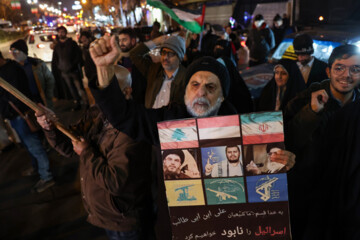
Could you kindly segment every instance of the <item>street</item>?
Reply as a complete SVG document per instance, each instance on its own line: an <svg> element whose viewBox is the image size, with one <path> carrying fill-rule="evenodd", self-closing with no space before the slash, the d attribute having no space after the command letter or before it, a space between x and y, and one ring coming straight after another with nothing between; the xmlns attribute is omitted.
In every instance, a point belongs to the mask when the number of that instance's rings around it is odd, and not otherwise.
<svg viewBox="0 0 360 240"><path fill-rule="evenodd" d="M31 193L32 186L38 181L38 177L23 177L20 173L31 166L31 159L29 155L23 147L19 145L13 145L0 153L0 239L83 239L102 240L107 238L104 230L93 226L86 222L86 213L82 206L78 169L78 158L66 158L61 156L53 150L50 150L48 154L52 171L56 182L54 186L41 193ZM56 112L61 121L66 125L77 121L84 111L70 112L71 104L64 100L60 100L54 104Z"/></svg>

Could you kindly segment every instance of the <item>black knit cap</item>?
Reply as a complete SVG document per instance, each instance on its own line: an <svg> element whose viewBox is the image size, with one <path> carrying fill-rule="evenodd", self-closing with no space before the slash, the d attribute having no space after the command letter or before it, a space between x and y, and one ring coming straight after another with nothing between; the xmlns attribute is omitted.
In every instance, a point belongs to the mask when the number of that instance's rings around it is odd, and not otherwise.
<svg viewBox="0 0 360 240"><path fill-rule="evenodd" d="M23 52L27 55L28 55L28 48L26 42L22 39L20 39L16 41L10 45L10 49L13 48L14 48Z"/></svg>
<svg viewBox="0 0 360 240"><path fill-rule="evenodd" d="M258 14L254 17L254 21L264 20L264 19L263 15L259 14Z"/></svg>
<svg viewBox="0 0 360 240"><path fill-rule="evenodd" d="M277 21L282 20L282 17L278 14L277 13L273 19L273 21Z"/></svg>
<svg viewBox="0 0 360 240"><path fill-rule="evenodd" d="M311 37L307 34L299 34L301 35L297 35L294 40L293 43L294 50L296 54L312 54L314 51L313 45L313 41Z"/></svg>
<svg viewBox="0 0 360 240"><path fill-rule="evenodd" d="M183 151L180 149L174 149L170 150L164 150L163 153L163 161L167 156L172 154L177 155L180 157L181 163L181 165L184 161L185 157Z"/></svg>
<svg viewBox="0 0 360 240"><path fill-rule="evenodd" d="M206 56L200 58L196 60L188 66L185 77L185 81L186 85L188 84L190 79L196 72L203 71L208 71L216 75L219 78L221 85L224 99L225 98L226 98L228 94L230 86L230 79L229 74L227 70L224 65L219 62L214 58L212 57Z"/></svg>

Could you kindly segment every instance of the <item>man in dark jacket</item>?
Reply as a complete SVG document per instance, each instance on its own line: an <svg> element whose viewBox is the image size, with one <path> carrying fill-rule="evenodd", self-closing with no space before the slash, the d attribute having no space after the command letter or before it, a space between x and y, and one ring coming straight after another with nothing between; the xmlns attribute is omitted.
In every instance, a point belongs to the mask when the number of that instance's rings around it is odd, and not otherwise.
<svg viewBox="0 0 360 240"><path fill-rule="evenodd" d="M294 50L298 60L297 64L300 70L307 89L313 82L320 82L328 77L326 73L327 64L324 62L312 56L314 52L313 44L313 40L311 38L308 34L301 34L296 36L293 43Z"/></svg>
<svg viewBox="0 0 360 240"><path fill-rule="evenodd" d="M220 63L211 57L203 57L193 62L187 69L184 80L186 88L184 98L185 104L171 103L167 106L157 109L148 109L131 101L126 101L116 81L114 81L114 67L112 63L117 59L119 50L114 37L110 39L106 36L98 42L92 45L90 52L97 68L98 75L91 78L90 83L95 98L100 107L112 125L116 128L124 132L136 140L145 140L155 145L160 146L157 128L157 122L174 119L194 117L204 117L220 115L227 115L236 113L233 107L226 102L226 97L229 91L230 82L229 75L225 67ZM157 233L158 239L171 239L171 229L165 194L162 167L158 173L159 181L159 189L158 212ZM112 46L105 51L105 46ZM100 89L97 88L96 83L98 83Z"/></svg>
<svg viewBox="0 0 360 240"><path fill-rule="evenodd" d="M312 214L308 222L308 226L303 239L310 240L317 240L321 239L332 240L344 239L353 240L359 239L360 233L359 227L360 223L359 213L360 205L359 197L360 195L360 150L359 146L360 138L360 99L354 102L349 104L338 111L334 115L329 121L324 142L324 146L321 150L321 159L324 164L323 175L321 179L318 183L319 187L316 193L316 202L312 203Z"/></svg>
<svg viewBox="0 0 360 240"><path fill-rule="evenodd" d="M289 198L291 218L291 224L293 231L294 239L300 239L306 222L307 222L310 213L308 207L313 201L313 192L318 191L313 187L318 181L324 167L322 166L328 163L319 161L319 150L322 146L322 140L326 131L328 121L331 116L345 105L354 101L360 98L359 91L357 87L360 82L360 52L357 46L351 45L344 45L334 49L330 57L327 72L330 79L318 83L314 83L306 90L302 92L288 104L284 114L285 134L285 141L286 147L297 155L297 162L292 172L288 173L289 194Z"/></svg>
<svg viewBox="0 0 360 240"><path fill-rule="evenodd" d="M29 82L29 86L33 97L32 99L38 101L36 102L42 101L48 108L53 109L53 103L52 99L54 95L55 80L52 74L43 61L39 59L30 57L28 55L28 48L25 41L23 39L19 39L10 45L10 50L14 58L23 68L27 75Z"/></svg>
<svg viewBox="0 0 360 240"><path fill-rule="evenodd" d="M250 57L249 66L253 66L261 64L267 62L270 51L272 49L275 47L275 40L274 35L272 31L264 20L264 17L260 14L255 16L253 24L246 42L246 44L249 48L250 52Z"/></svg>
<svg viewBox="0 0 360 240"><path fill-rule="evenodd" d="M159 108L168 105L169 102L175 102L182 103L185 89L184 77L186 69L181 63L185 53L185 40L179 36L173 36L169 37L164 35L147 42L138 44L137 46L130 51L130 58L132 62L147 80L147 84L145 96L145 107L150 108ZM150 50L155 48L156 46L160 46L161 52L160 50L161 57L160 63L155 63L147 56Z"/></svg>
<svg viewBox="0 0 360 240"><path fill-rule="evenodd" d="M85 209L88 213L87 221L96 226L105 229L109 239L153 239L153 227L151 191L150 187L151 181L150 161L145 161L151 153L151 146L143 142L136 142L128 136L112 127L96 104L87 111L79 122L72 127L73 131L82 136L81 141L72 141L54 127L47 115L42 112L37 112L38 120L51 146L55 148L58 152L66 157L70 157L76 154L80 156L80 175L82 198Z"/></svg>
<svg viewBox="0 0 360 240"><path fill-rule="evenodd" d="M83 89L81 78L81 74L80 67L82 59L81 51L77 43L70 38L67 37L67 31L65 27L62 26L57 28L58 35L59 37L59 41L56 45L53 52L53 57L52 61L56 63L56 67L61 73L61 75L65 82L71 94L75 104L74 110L79 110L81 107L81 98L80 94L82 94L84 99L86 99Z"/></svg>
<svg viewBox="0 0 360 240"><path fill-rule="evenodd" d="M32 171L26 171L24 175L35 175L37 170L40 176L40 179L34 186L32 190L36 192L42 192L55 184L52 174L49 170L49 160L45 150L42 145L40 137L37 132L32 132L24 119L19 115L18 110L22 114L30 110L28 107L18 100L12 95L2 88L0 88L0 113L2 117L10 120L11 125L19 136L22 142L32 158L32 162L33 168L28 169ZM26 74L19 64L11 60L5 60L0 51L0 76L21 92L26 96L31 99L32 94L29 88L28 82ZM28 114L34 114L32 112Z"/></svg>

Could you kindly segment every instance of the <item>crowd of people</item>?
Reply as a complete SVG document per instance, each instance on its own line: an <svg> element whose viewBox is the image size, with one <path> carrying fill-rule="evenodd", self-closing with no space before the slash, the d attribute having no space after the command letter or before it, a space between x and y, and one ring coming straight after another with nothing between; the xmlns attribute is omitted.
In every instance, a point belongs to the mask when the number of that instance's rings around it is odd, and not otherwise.
<svg viewBox="0 0 360 240"><path fill-rule="evenodd" d="M288 185L291 223L293 239L357 239L360 233L357 227L360 222L359 190L356 181L359 177L356 145L358 138L358 115L360 71L360 50L355 45L342 45L333 50L327 64L312 56L314 49L312 38L306 34L298 34L293 43L297 60L282 59L274 64L274 76L264 88L259 99L252 99L250 92L239 72L245 66L252 66L267 62L270 53L292 29L281 15L275 15L273 31L266 23L260 14L255 16L245 46L241 46L239 36L229 27L205 24L202 35L189 33L184 30L169 36L160 32L160 23L156 22L150 41L140 42L133 28L125 28L116 34L95 38L91 32L81 32L78 44L68 36L65 27L58 27L58 39L53 46L54 50L51 73L42 60L27 56L28 49L24 40L20 39L11 44L10 49L15 61L0 56L0 76L37 103L42 103L43 110L36 112L37 120L51 146L63 156L79 155L81 189L84 206L91 224L105 229L109 239L171 239L171 228L165 192L164 179L176 179L186 175L182 168L184 164L184 151L168 151L161 153L156 123L160 121L196 117L205 117L247 113L257 111L282 111L284 118L285 144L287 150L269 146L267 162L281 163L282 170L288 172ZM26 175L39 174L40 180L32 189L36 192L42 192L55 184L49 165L49 160L42 144L42 134L31 131L20 113L28 111L27 107L5 90L0 89L0 114L9 120L32 157L32 168L26 171ZM254 174L262 174L254 162L245 167L242 162L242 150L237 145L225 147L227 160L212 165L208 162L205 168L205 175L211 177L232 176L242 176L245 170ZM82 119L70 128L81 136L80 141L72 141L54 127L54 95L57 99L68 98L74 102L72 111L85 110ZM154 49L159 49L159 57L149 54Z"/></svg>

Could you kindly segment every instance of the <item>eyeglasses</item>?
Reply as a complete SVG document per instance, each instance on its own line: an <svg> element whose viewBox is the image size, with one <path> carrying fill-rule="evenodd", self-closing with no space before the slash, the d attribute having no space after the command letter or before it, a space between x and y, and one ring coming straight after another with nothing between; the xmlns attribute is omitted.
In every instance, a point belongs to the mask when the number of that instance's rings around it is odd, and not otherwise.
<svg viewBox="0 0 360 240"><path fill-rule="evenodd" d="M340 64L337 64L333 69L335 74L337 75L341 75L344 74L345 71L348 67L350 75L355 77L359 77L360 75L360 65L356 65L348 66Z"/></svg>
<svg viewBox="0 0 360 240"><path fill-rule="evenodd" d="M163 50L160 51L161 56L165 56L166 55L170 58L174 57L175 55L176 57L176 53L174 52Z"/></svg>

